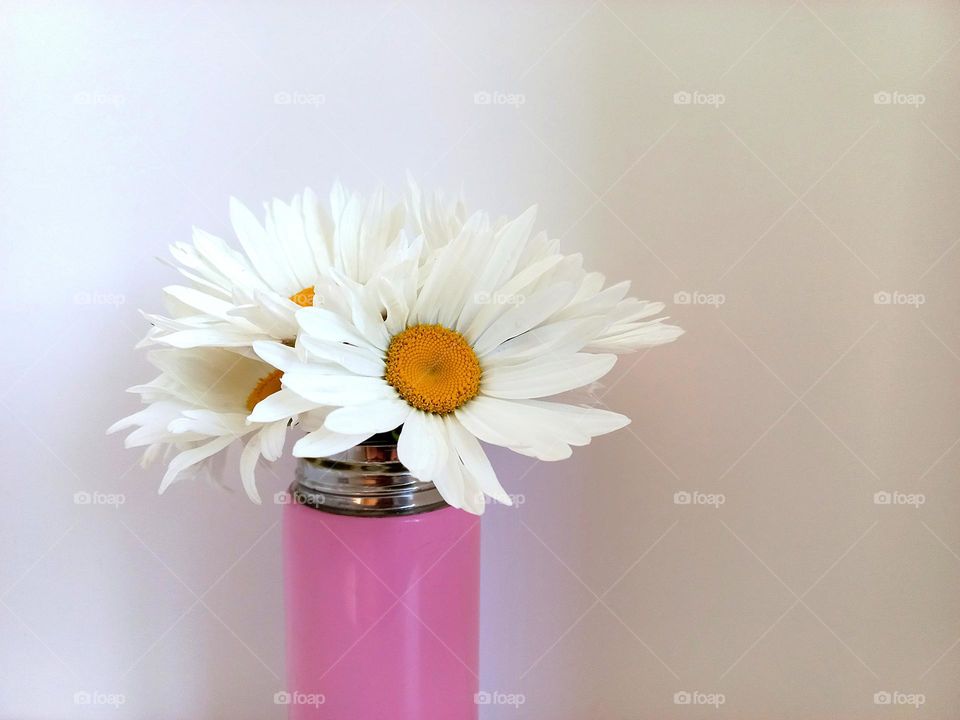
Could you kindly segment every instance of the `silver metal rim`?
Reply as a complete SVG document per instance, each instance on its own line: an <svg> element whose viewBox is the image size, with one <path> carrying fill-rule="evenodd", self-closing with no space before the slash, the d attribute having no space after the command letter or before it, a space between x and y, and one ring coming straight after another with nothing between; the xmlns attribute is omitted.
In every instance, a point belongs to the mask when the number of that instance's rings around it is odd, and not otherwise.
<svg viewBox="0 0 960 720"><path fill-rule="evenodd" d="M423 482L411 476L398 459L394 443L381 441L362 444L330 458L300 458L296 469L295 480L290 487L291 502L328 513L368 517L379 517L417 514L448 507L433 483Z"/></svg>

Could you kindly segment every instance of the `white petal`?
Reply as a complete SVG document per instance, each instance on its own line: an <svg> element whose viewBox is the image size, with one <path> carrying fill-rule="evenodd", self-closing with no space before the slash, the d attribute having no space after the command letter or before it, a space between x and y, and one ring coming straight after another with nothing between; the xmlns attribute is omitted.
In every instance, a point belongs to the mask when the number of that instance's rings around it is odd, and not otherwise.
<svg viewBox="0 0 960 720"><path fill-rule="evenodd" d="M227 313L234 305L220 297L211 295L206 292L194 288L177 285L164 287L163 291L168 295L196 310L222 319L229 319Z"/></svg>
<svg viewBox="0 0 960 720"><path fill-rule="evenodd" d="M610 315L611 319L618 323L632 322L639 321L657 314L663 311L665 307L664 302L659 302L641 301L634 298L626 298L619 303Z"/></svg>
<svg viewBox="0 0 960 720"><path fill-rule="evenodd" d="M553 439L540 440L534 447L520 447L516 446L510 447L512 451L547 462L553 462L565 460L572 456L572 447L566 443Z"/></svg>
<svg viewBox="0 0 960 720"><path fill-rule="evenodd" d="M244 446L240 457L239 466L243 488L250 499L257 504L261 504L261 499L256 487L255 476L255 471L256 465L261 455L261 441L259 432L251 436Z"/></svg>
<svg viewBox="0 0 960 720"><path fill-rule="evenodd" d="M483 495L476 489L468 500L466 496L462 464L456 454L449 446L445 426L441 423L440 427L444 434L442 441L448 449L445 463L443 468L429 479L435 486L446 503L455 508L465 509L468 505L475 506L478 498L482 507ZM416 476L422 479L427 479L423 476ZM479 494L479 498L472 497Z"/></svg>
<svg viewBox="0 0 960 720"><path fill-rule="evenodd" d="M176 434L195 433L208 436L233 435L243 434L247 429L243 416L237 413L225 413L200 409L184 410L181 416L171 421L168 426L169 431Z"/></svg>
<svg viewBox="0 0 960 720"><path fill-rule="evenodd" d="M507 399L523 399L550 396L589 384L606 374L615 364L617 357L612 354L598 355L578 353L571 355L561 355L538 359L514 365L497 366L484 371L481 392L486 395Z"/></svg>
<svg viewBox="0 0 960 720"><path fill-rule="evenodd" d="M313 252L315 266L322 271L330 267L331 258L328 238L331 236L329 229L329 222L316 194L311 188L306 188L303 193L302 210L305 234Z"/></svg>
<svg viewBox="0 0 960 720"><path fill-rule="evenodd" d="M225 241L195 227L193 233L193 243L197 253L197 257L202 259L205 265L211 269L210 274L214 276L221 275L228 281L227 285L233 285L268 289L268 287L253 269L249 261L240 253L229 247Z"/></svg>
<svg viewBox="0 0 960 720"><path fill-rule="evenodd" d="M452 445L469 474L475 479L482 492L507 505L512 505L512 500L502 487L490 462L477 439L453 416L446 416L445 422Z"/></svg>
<svg viewBox="0 0 960 720"><path fill-rule="evenodd" d="M601 314L607 314L613 311L629 289L629 282L622 282L608 288L580 302L572 303L557 314L553 319L558 320Z"/></svg>
<svg viewBox="0 0 960 720"><path fill-rule="evenodd" d="M171 265L187 278L213 292L220 294L225 298L229 296L227 289L232 285L231 281L217 268L212 267L199 253L195 246L181 242L175 242L168 247L174 261ZM165 264L169 263L165 260L161 260ZM194 229L195 233L200 231Z"/></svg>
<svg viewBox="0 0 960 720"><path fill-rule="evenodd" d="M337 205L331 196L331 202L335 224L334 247L339 251L339 261L338 266L343 268L344 272L351 278L358 278L361 264L361 230L363 211L363 204L358 195L351 195L342 206L342 210L338 211ZM341 187L341 195L345 195Z"/></svg>
<svg viewBox="0 0 960 720"><path fill-rule="evenodd" d="M333 409L329 407L318 407L314 409L304 412L299 415L297 426L305 432L311 432L319 429L323 427L326 417Z"/></svg>
<svg viewBox="0 0 960 720"><path fill-rule="evenodd" d="M261 440L263 457L269 461L276 461L282 454L285 441L288 424L286 420L276 422L267 424L263 427L259 433Z"/></svg>
<svg viewBox="0 0 960 720"><path fill-rule="evenodd" d="M273 393L262 400L255 406L252 413L247 417L247 421L254 423L264 423L293 418L300 413L316 408L316 403L300 396L288 389L282 388L278 391Z"/></svg>
<svg viewBox="0 0 960 720"><path fill-rule="evenodd" d="M176 331L169 334L155 337L157 342L177 348L186 349L200 347L245 347L250 345L251 341L256 339L255 335L235 330L230 325L223 323L223 329L197 329ZM267 339L265 334L262 339Z"/></svg>
<svg viewBox="0 0 960 720"><path fill-rule="evenodd" d="M663 324L659 320L652 323L642 323L641 326L625 330L614 335L605 335L594 340L587 346L591 349L603 350L622 353L640 348L665 344L675 340L684 334L684 330L676 326Z"/></svg>
<svg viewBox="0 0 960 720"><path fill-rule="evenodd" d="M629 417L621 414L599 408L577 406L558 402L534 400L526 400L519 403L522 407L530 409L537 413L564 418L566 422L575 427L592 438L596 436L609 433L625 427L631 422Z"/></svg>
<svg viewBox="0 0 960 720"><path fill-rule="evenodd" d="M180 403L159 401L151 404L132 414L117 421L106 430L108 435L136 425L156 425L164 429L170 421L178 416L184 406Z"/></svg>
<svg viewBox="0 0 960 720"><path fill-rule="evenodd" d="M535 220L536 210L535 206L525 211L522 215L506 224L498 230L484 262L477 270L473 287L474 297L489 296L504 285L514 274L517 263L524 252ZM482 312L471 321L469 328L462 333L471 340L477 337L487 328L491 319L490 314Z"/></svg>
<svg viewBox="0 0 960 720"><path fill-rule="evenodd" d="M316 372L312 372L313 368L304 368L285 373L282 378L282 386L288 388L302 397L321 405L342 406L371 402L395 396L396 391L381 378L377 378L345 374L337 375L325 374L324 369L318 368Z"/></svg>
<svg viewBox="0 0 960 720"><path fill-rule="evenodd" d="M226 447L235 440L234 436L227 435L216 438L207 443L180 453L172 459L162 480L159 489L159 493L163 493L168 487L176 481L178 475L187 469L208 458Z"/></svg>
<svg viewBox="0 0 960 720"><path fill-rule="evenodd" d="M398 458L413 476L433 483L446 464L448 452L446 441L446 435L441 419L416 410L411 412L404 424L398 443Z"/></svg>
<svg viewBox="0 0 960 720"><path fill-rule="evenodd" d="M351 448L369 438L371 435L344 435L333 432L325 428L321 428L308 434L299 440L293 447L293 456L298 457L307 457L311 458L331 456Z"/></svg>
<svg viewBox="0 0 960 720"><path fill-rule="evenodd" d="M460 234L437 252L431 269L417 298L413 313L419 323L438 323L452 328L463 306L477 267L483 252L491 243L489 221L482 213L476 213L461 230Z"/></svg>
<svg viewBox="0 0 960 720"><path fill-rule="evenodd" d="M274 244L253 214L235 198L230 198L230 217L235 232L240 243L256 271L271 289L281 294L288 296L300 290L296 277L290 272Z"/></svg>
<svg viewBox="0 0 960 720"><path fill-rule="evenodd" d="M378 286L380 300L386 311L386 328L389 334L393 335L401 331L406 327L410 309L402 288L402 281L396 281L383 276Z"/></svg>
<svg viewBox="0 0 960 720"><path fill-rule="evenodd" d="M270 206L269 216L274 225L274 239L286 256L287 266L302 289L312 286L318 273L313 251L306 235L301 207L301 197L296 195L289 206L285 203L275 199Z"/></svg>
<svg viewBox="0 0 960 720"><path fill-rule="evenodd" d="M383 319L378 298L374 292L363 287L355 285L347 278L341 277L341 283L340 290L346 299L351 311L352 324L355 330L363 336L368 343L381 350L386 350L390 337Z"/></svg>
<svg viewBox="0 0 960 720"><path fill-rule="evenodd" d="M503 343L484 358L484 367L489 368L497 365L518 363L547 355L552 355L578 352L603 330L607 323L606 319L602 317L574 319L545 324Z"/></svg>
<svg viewBox="0 0 960 720"><path fill-rule="evenodd" d="M490 413L483 413L480 407L486 399L481 396L469 402L455 411L455 416L471 434L485 442L503 447L511 447L515 442L510 436L496 421L490 422Z"/></svg>
<svg viewBox="0 0 960 720"><path fill-rule="evenodd" d="M553 254L534 263L521 271L493 293L474 292L457 321L456 329L464 335L472 331L474 337L483 332L495 318L501 315L489 300L496 297L515 298L529 293L534 281L561 261L564 256ZM485 299L489 302L479 302Z"/></svg>
<svg viewBox="0 0 960 720"><path fill-rule="evenodd" d="M382 377L385 373L385 366L381 354L376 353L371 350L342 343L327 341L304 335L300 340L302 347L313 356L336 363L348 370L359 375L375 377Z"/></svg>
<svg viewBox="0 0 960 720"><path fill-rule="evenodd" d="M512 306L500 315L476 340L473 344L475 350L480 357L493 350L501 344L534 328L566 305L576 290L572 283L558 283L535 293L520 304Z"/></svg>
<svg viewBox="0 0 960 720"><path fill-rule="evenodd" d="M543 460L557 460L570 456L570 446L588 445L592 437L623 427L630 419L618 414L594 408L583 408L559 403L530 400L505 400L480 396L456 411L457 417L469 431L482 440L507 447L521 453Z"/></svg>
<svg viewBox="0 0 960 720"><path fill-rule="evenodd" d="M228 316L233 324L241 325L244 321L274 339L285 340L295 338L299 330L295 315L301 307L286 297L271 291L256 290L250 293L235 288L234 299L238 306L229 311Z"/></svg>
<svg viewBox="0 0 960 720"><path fill-rule="evenodd" d="M303 364L303 362L299 357L294 349L279 342L269 341L257 341L253 343L253 350L259 357L272 366L285 372Z"/></svg>
<svg viewBox="0 0 960 720"><path fill-rule="evenodd" d="M329 310L314 307L301 310L296 314L297 320L304 332L315 338L335 342L344 342L372 350L376 349L353 324Z"/></svg>
<svg viewBox="0 0 960 720"><path fill-rule="evenodd" d="M346 434L360 434L365 433L372 434L391 431L402 425L412 411L411 407L405 402L397 398L390 398L374 402L357 405L352 405L336 409L327 416L324 424L330 431Z"/></svg>

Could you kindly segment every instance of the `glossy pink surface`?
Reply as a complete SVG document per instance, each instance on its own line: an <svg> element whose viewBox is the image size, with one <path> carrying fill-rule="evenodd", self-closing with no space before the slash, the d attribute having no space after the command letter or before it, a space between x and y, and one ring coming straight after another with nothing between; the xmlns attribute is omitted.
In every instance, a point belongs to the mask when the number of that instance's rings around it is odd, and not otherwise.
<svg viewBox="0 0 960 720"><path fill-rule="evenodd" d="M476 516L450 508L410 516L366 518L330 514L292 503L284 508L284 557L289 717L293 720L324 718L343 720L473 720L477 717L479 589L480 525Z"/></svg>

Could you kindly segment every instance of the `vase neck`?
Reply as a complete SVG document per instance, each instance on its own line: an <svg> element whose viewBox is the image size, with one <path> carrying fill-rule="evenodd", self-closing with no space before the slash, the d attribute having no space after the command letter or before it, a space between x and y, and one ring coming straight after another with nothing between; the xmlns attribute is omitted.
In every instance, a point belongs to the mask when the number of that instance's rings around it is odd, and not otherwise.
<svg viewBox="0 0 960 720"><path fill-rule="evenodd" d="M415 514L448 507L433 483L421 481L411 476L405 467L399 462L396 443L380 443L361 444L328 458L300 458L296 469L295 480L290 489L292 502L330 513L371 517Z"/></svg>

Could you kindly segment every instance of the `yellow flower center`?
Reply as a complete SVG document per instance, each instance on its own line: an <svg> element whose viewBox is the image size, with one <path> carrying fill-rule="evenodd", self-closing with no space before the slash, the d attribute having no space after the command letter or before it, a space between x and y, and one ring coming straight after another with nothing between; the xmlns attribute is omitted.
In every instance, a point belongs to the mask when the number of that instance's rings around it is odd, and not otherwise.
<svg viewBox="0 0 960 720"><path fill-rule="evenodd" d="M479 361L472 347L462 335L440 325L415 325L393 336L387 350L385 379L408 404L422 411L439 414L446 414L462 406L478 394L482 372Z"/></svg>
<svg viewBox="0 0 960 720"><path fill-rule="evenodd" d="M314 303L315 291L314 286L309 286L290 296L289 299L298 305L304 307L312 307Z"/></svg>
<svg viewBox="0 0 960 720"><path fill-rule="evenodd" d="M253 412L256 405L265 398L277 392L281 389L281 380L283 373L281 370L275 370L260 379L252 391L248 396L246 402L246 407L249 412Z"/></svg>

